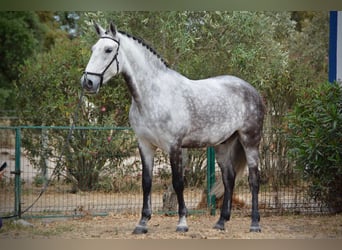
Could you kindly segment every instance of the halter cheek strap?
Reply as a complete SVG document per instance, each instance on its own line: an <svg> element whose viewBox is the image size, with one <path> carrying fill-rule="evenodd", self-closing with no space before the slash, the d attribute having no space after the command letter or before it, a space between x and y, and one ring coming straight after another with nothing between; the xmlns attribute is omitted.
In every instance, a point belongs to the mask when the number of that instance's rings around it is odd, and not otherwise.
<svg viewBox="0 0 342 250"><path fill-rule="evenodd" d="M117 58L119 50L120 44L120 42L119 41L114 39L115 38L107 37L100 37L100 39L109 39L117 43L118 45L116 52L112 59L109 63L101 73L90 72L86 71L83 72L85 76L85 79L87 79L87 75L94 75L100 77L100 87L102 86L103 82L104 75L105 73L112 64L115 60L116 61L117 71L118 73L119 69L119 62Z"/></svg>

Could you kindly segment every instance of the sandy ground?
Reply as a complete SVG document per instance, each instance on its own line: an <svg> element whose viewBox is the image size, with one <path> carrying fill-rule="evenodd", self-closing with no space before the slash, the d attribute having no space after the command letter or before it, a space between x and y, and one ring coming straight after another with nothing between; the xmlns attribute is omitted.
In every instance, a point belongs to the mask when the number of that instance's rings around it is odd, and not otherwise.
<svg viewBox="0 0 342 250"><path fill-rule="evenodd" d="M239 215L233 215L231 221L227 223L225 231L219 231L212 228L219 215L214 216L206 215L192 215L188 217L189 232L185 233L179 233L175 232L178 216L154 215L149 223L149 232L144 235L133 235L132 232L139 218L137 215L117 215L111 214L104 217L95 217L87 216L75 219L69 218L56 219L52 218L25 220L33 225L31 226L16 225L13 221L6 220L0 232L0 239L342 239L342 215L307 216L299 215L271 216L262 218L261 223L262 233L249 233L250 218Z"/></svg>

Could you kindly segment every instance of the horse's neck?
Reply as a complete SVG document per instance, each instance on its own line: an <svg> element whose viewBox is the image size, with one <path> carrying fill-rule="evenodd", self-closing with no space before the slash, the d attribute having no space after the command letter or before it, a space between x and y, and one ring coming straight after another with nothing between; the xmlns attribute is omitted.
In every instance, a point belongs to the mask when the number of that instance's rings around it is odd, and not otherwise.
<svg viewBox="0 0 342 250"><path fill-rule="evenodd" d="M140 44L130 38L124 36L124 37L120 39L125 39L121 44L122 48L122 52L124 55L124 61L122 64L122 73L126 82L130 92L135 102L136 102L140 105L144 98L152 89L157 87L158 81L158 75L166 73L167 69L162 63L157 61L158 60L153 54Z"/></svg>

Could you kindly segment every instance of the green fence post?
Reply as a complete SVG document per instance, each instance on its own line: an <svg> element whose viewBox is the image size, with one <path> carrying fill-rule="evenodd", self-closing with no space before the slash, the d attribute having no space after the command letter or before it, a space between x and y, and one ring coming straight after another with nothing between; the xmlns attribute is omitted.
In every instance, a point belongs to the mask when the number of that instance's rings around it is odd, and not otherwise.
<svg viewBox="0 0 342 250"><path fill-rule="evenodd" d="M21 175L20 177L21 169L20 163L21 155L21 128L17 127L15 130L16 134L15 139L15 171L12 173L15 174L15 202L14 206L15 208L15 215L17 215L20 219L21 217Z"/></svg>
<svg viewBox="0 0 342 250"><path fill-rule="evenodd" d="M208 208L210 208L210 213L211 215L215 215L216 213L216 197L210 193L213 186L214 186L215 182L215 153L214 148L210 147L208 148L207 149L207 200Z"/></svg>

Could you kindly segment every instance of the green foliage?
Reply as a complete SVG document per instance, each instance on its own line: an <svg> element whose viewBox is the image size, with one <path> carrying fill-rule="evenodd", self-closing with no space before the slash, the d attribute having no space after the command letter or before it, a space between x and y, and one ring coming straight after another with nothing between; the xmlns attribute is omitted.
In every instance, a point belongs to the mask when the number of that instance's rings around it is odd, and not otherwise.
<svg viewBox="0 0 342 250"><path fill-rule="evenodd" d="M79 85L79 80L82 70L80 66L82 62L82 52L78 41L59 40L56 45L51 51L38 54L37 56L29 59L25 63L20 69L19 79L15 83L17 95L17 110L20 118L19 122L22 124L33 125L64 125L69 123L70 112L76 108L78 95L80 90Z"/></svg>
<svg viewBox="0 0 342 250"><path fill-rule="evenodd" d="M96 40L91 21L94 20L106 26L113 19L118 28L143 38L155 48L174 69L192 79L198 79L223 74L235 75L248 81L260 91L264 98L267 108L267 117L265 121L265 131L263 141L261 166L265 181L272 181L272 186L276 187L281 183L293 184L293 173L292 164L286 160L287 145L281 132L286 125L283 118L295 102L299 90L313 87L327 75L326 61L328 41L328 12L307 13L296 18L297 24L292 17L291 12L243 12L207 11L195 12L187 11L181 12L172 11L168 12L89 12L82 17L85 25L81 25L85 40L91 44ZM198 181L189 178L193 174L191 170L187 179L190 183ZM198 168L190 168L200 171L201 167L196 165L196 159L190 159ZM302 23L299 30L297 25L298 21Z"/></svg>
<svg viewBox="0 0 342 250"><path fill-rule="evenodd" d="M2 12L0 15L0 32L1 46L0 51L1 59L0 66L1 78L14 79L18 71L18 66L22 63L24 59L31 55L35 49L35 47L39 45L38 40L34 33L30 29L37 24L37 17L33 13L29 12Z"/></svg>
<svg viewBox="0 0 342 250"><path fill-rule="evenodd" d="M64 126L69 124L78 104L80 89L80 84L79 80L89 55L77 39L71 40L62 39L57 41L55 45L50 51L42 53L26 61L20 70L20 76L15 85L17 94L17 109L20 124L33 125L45 125ZM95 188L101 171L109 165L116 168L122 159L135 149L132 134L118 133L112 133L108 130L95 131L91 130L80 130L74 132L68 151L63 159L63 165L67 170L68 179L72 180L80 190L90 190ZM114 126L120 122L122 109L126 111L125 102L119 103L111 99L119 94L111 94L118 86L108 87L99 95L85 97L77 118L74 122L80 125ZM28 151L31 160L37 168L44 170L46 158L56 162L59 155L62 151L67 137L67 131L56 131L47 133L47 139L43 139L44 131L30 131L25 132L23 145ZM120 118L116 124L116 117Z"/></svg>
<svg viewBox="0 0 342 250"><path fill-rule="evenodd" d="M70 145L70 149L66 154L66 169L74 181L74 190L79 189L83 191L96 190L94 189L121 191L117 187L118 183L122 183L125 174L129 176L136 173L137 169L134 163L123 166L123 160L131 156L136 149L137 148L132 131L128 131L104 130L105 131L97 130L80 130L73 132L73 139ZM109 177L113 178L110 187L103 185L109 182L104 181ZM117 184L113 181L117 179Z"/></svg>
<svg viewBox="0 0 342 250"><path fill-rule="evenodd" d="M50 28L39 20L43 13L38 14L34 12L0 12L0 62L0 80L1 84L0 91L0 109L9 110L13 108L15 103L12 81L17 80L19 72L20 65L22 65L26 59L32 56L37 52L39 52L49 48L54 41L54 37ZM49 16L50 20L53 16Z"/></svg>
<svg viewBox="0 0 342 250"><path fill-rule="evenodd" d="M32 13L22 12L0 12L0 59L0 80L1 84L0 93L0 108L5 109L10 109L13 102L9 103L13 98L12 92L10 86L11 80L16 79L16 75L18 74L18 68L21 63L34 52L36 46L38 46L38 41L37 39L29 28L29 24L30 22L33 26L37 21Z"/></svg>
<svg viewBox="0 0 342 250"><path fill-rule="evenodd" d="M302 172L305 179L309 181L309 193L312 198L323 202L328 205L331 209L338 212L342 212L342 191L341 187L342 179L342 88L337 84L324 83L315 89L308 89L300 93L298 101L288 116L289 123L287 140L290 148L289 152L296 165Z"/></svg>
<svg viewBox="0 0 342 250"><path fill-rule="evenodd" d="M97 40L93 28L92 21L96 21L106 27L109 21L113 20L117 27L134 35L141 37L153 46L166 60L172 68L192 79L199 79L224 74L236 75L246 80L259 89L265 97L270 112L284 115L294 102L298 88L305 88L315 82L321 82L326 74L326 61L328 41L328 12L311 13L311 22L306 22L301 31L296 31L296 22L292 20L291 12L249 12L203 11L199 12L183 11L166 11L162 12L88 12L82 16L80 25L83 31L83 38L89 46Z"/></svg>
<svg viewBox="0 0 342 250"><path fill-rule="evenodd" d="M302 84L310 86L318 84L326 80L328 72L328 63L327 56L328 58L329 15L325 12L310 12L311 18L305 19L301 22L301 32L294 33L290 40L291 42L290 47L292 62L291 69L292 75L292 79L303 79Z"/></svg>
<svg viewBox="0 0 342 250"><path fill-rule="evenodd" d="M71 27L77 24L79 37L71 41L66 37L56 40L50 51L45 50L29 59L20 69L19 78L16 82L16 102L21 124L34 125L69 125L71 116L76 107L80 88L79 80L90 56L90 47L97 39L92 22L96 21L106 28L112 19L119 29L141 37L161 54L171 67L190 78L197 79L224 74L236 75L248 81L260 91L267 105L267 117L265 121L265 135L263 139L263 156L262 166L266 181L273 176L289 176L292 166L286 159L287 145L280 131L287 126L283 117L296 101L301 89L313 88L326 77L327 71L326 63L328 40L328 12L296 13L296 17L290 12L241 12L209 11L193 12L189 11L139 12L77 12L80 18L69 23L67 11L59 23ZM127 126L130 97L122 77L116 77L95 96L87 96L86 100L95 106L84 105L77 125L114 125ZM97 147L102 147L102 141L92 137L108 136L84 132L77 134L76 140L83 146L74 150L82 151L85 155L93 151L99 152ZM188 183L200 183L204 172L202 166L202 155L197 158L190 157L189 170L186 174ZM37 13L40 20L50 20L47 13ZM78 163L74 166L69 166L73 173L80 171ZM95 164L99 170L104 163L100 159ZM103 113L99 111L103 106L107 111ZM59 140L66 137L59 134ZM199 178L190 179L191 175ZM2 90L4 96L9 94ZM84 136L87 140L81 141ZM32 153L34 148L32 143Z"/></svg>

